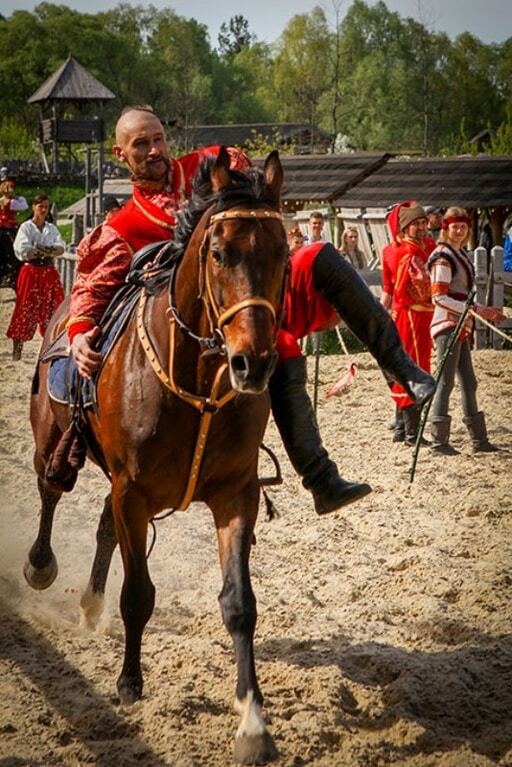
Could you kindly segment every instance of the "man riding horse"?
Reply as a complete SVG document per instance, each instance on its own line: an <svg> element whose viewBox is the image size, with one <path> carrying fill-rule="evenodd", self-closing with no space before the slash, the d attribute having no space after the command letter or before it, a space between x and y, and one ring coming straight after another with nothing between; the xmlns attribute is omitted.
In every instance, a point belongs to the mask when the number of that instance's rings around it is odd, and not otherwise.
<svg viewBox="0 0 512 767"><path fill-rule="evenodd" d="M323 446L306 387L306 361L292 345L301 333L320 329L323 319L332 319L336 311L351 329L368 347L389 380L399 381L419 405L427 400L434 391L434 380L418 368L404 352L392 321L354 269L325 242L306 248L306 257L292 262L292 277L286 298L283 326L277 345L281 361L270 383L272 412L292 464L313 496L316 510L319 514L331 512L368 494L371 490L369 484L345 481ZM220 147L208 147L177 159L169 158L163 125L149 107L131 107L124 110L116 126L116 143L113 148L117 159L127 164L132 172L133 196L121 211L95 231L94 237L86 236L78 248L77 277L72 290L70 316L67 326L72 355L82 376L90 379L101 363L102 355L93 348L100 331L98 324L111 298L126 277L135 251L149 243L171 238L175 224L175 212L190 193L193 178L200 162L205 157L218 154ZM239 150L230 149L231 167L242 169L250 165L250 160Z"/></svg>

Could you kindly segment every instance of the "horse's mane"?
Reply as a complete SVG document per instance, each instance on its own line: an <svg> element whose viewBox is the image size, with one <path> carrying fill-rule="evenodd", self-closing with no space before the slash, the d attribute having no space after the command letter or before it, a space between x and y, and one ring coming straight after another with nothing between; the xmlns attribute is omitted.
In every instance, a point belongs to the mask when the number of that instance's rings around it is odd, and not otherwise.
<svg viewBox="0 0 512 767"><path fill-rule="evenodd" d="M213 192L210 172L217 159L212 155L201 161L193 182L191 196L176 213L177 223L174 232L174 237L160 254L158 270L149 278L145 277L144 284L148 293L158 292L167 282L172 269L181 261L192 234L205 211L211 207L214 213L240 205L256 208L268 205L275 207L277 201L268 194L263 172L254 166L242 171L229 169L230 181L227 187L217 192Z"/></svg>
<svg viewBox="0 0 512 767"><path fill-rule="evenodd" d="M239 171L230 169L230 183L226 188L214 193L211 185L210 170L217 160L213 155L204 159L201 163L196 174L193 184L191 197L177 213L177 225L168 252L173 261L181 258L193 232L202 215L208 208L212 207L214 213L239 205L250 205L256 208L265 205L275 205L275 199L271 199L266 192L266 187L262 171L254 167Z"/></svg>

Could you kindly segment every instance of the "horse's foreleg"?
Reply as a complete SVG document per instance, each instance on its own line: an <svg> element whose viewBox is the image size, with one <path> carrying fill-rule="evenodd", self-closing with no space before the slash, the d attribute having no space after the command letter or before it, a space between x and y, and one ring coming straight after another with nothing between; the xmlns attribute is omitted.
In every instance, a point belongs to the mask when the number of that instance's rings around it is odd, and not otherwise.
<svg viewBox="0 0 512 767"><path fill-rule="evenodd" d="M243 498L231 503L233 513L229 515L226 503L221 513L214 513L216 523L223 579L223 585L219 598L224 623L233 640L237 667L237 680L235 708L242 717L236 736L234 755L237 762L244 764L263 764L276 758L278 754L273 740L266 727L262 712L263 698L258 685L255 669L253 639L257 616L255 599L250 580L249 557L258 504L258 488L252 488Z"/></svg>
<svg viewBox="0 0 512 767"><path fill-rule="evenodd" d="M63 491L52 488L38 477L38 488L41 500L41 508L39 529L37 537L30 550L23 569L24 576L31 587L40 590L48 588L56 578L58 570L57 563L51 547L51 535L55 509Z"/></svg>
<svg viewBox="0 0 512 767"><path fill-rule="evenodd" d="M118 693L123 704L130 705L142 696L143 682L140 660L143 630L153 611L155 590L148 571L146 555L147 530L149 515L146 501L142 495L133 489L117 492L114 484L112 495L112 503L117 537L120 547L124 568L124 578L120 602L121 612L125 628L125 651L123 667L117 683Z"/></svg>
<svg viewBox="0 0 512 767"><path fill-rule="evenodd" d="M87 588L82 596L80 604L80 622L81 626L94 630L97 626L103 610L105 587L113 553L117 544L111 502L111 493L106 497L96 534L96 551Z"/></svg>

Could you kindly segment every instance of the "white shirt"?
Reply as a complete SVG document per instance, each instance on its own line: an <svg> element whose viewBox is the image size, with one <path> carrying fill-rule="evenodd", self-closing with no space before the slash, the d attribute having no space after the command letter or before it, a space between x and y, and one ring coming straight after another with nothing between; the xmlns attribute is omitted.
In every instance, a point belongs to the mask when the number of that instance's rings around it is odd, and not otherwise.
<svg viewBox="0 0 512 767"><path fill-rule="evenodd" d="M66 245L57 227L49 222L45 222L42 231L35 225L31 218L21 224L15 238L14 245L15 254L20 261L28 261L37 256L36 250L37 246L53 247L60 249L52 255L59 255L64 252Z"/></svg>

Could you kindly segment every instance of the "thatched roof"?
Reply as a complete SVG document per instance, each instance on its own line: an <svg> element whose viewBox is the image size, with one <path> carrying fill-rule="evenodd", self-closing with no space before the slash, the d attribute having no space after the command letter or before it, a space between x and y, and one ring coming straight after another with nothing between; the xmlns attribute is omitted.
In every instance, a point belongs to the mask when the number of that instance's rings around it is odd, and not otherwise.
<svg viewBox="0 0 512 767"><path fill-rule="evenodd" d="M281 156L284 173L283 200L304 202L308 201L331 202L359 183L370 174L375 173L392 155L385 153L366 153L362 154Z"/></svg>
<svg viewBox="0 0 512 767"><path fill-rule="evenodd" d="M113 99L115 95L105 86L101 83L70 55L59 69L27 100L29 104L58 101L82 102L101 101Z"/></svg>
<svg viewBox="0 0 512 767"><path fill-rule="evenodd" d="M421 203L441 206L458 205L468 208L512 207L512 157L477 156L403 160L392 159L359 183L336 197L333 204L347 208L371 208L386 207L404 199L416 199Z"/></svg>

